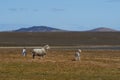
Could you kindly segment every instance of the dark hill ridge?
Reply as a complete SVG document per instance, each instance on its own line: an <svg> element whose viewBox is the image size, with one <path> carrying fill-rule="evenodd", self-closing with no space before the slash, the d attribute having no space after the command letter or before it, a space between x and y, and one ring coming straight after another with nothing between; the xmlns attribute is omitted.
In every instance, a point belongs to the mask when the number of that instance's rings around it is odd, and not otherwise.
<svg viewBox="0 0 120 80"><path fill-rule="evenodd" d="M65 32L69 30L64 30L50 27L46 26L31 26L33 27L25 28L21 28L17 30L13 30L12 32ZM101 28L98 28L86 31L81 31L84 32L118 32L118 31L113 29L104 27L99 27Z"/></svg>
<svg viewBox="0 0 120 80"><path fill-rule="evenodd" d="M66 30L63 30L55 28L44 26L31 26L33 27L25 28L21 28L17 30L12 31L14 32L61 32Z"/></svg>
<svg viewBox="0 0 120 80"><path fill-rule="evenodd" d="M88 31L90 32L116 32L118 31L110 28L103 27L99 27L101 28L98 28L94 29Z"/></svg>

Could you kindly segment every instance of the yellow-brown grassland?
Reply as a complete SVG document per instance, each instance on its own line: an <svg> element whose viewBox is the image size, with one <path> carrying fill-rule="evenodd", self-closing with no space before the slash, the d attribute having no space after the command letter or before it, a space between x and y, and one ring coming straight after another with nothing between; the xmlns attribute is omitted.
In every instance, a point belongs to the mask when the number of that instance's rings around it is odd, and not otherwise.
<svg viewBox="0 0 120 80"><path fill-rule="evenodd" d="M74 60L74 56L75 50L65 49L52 49L48 51L47 55L43 58L36 56L35 59L32 59L31 48L27 49L27 56L25 57L21 55L22 48L1 48L0 51L0 80L120 80L120 51L118 50L83 50L81 54L81 59L80 61L76 61Z"/></svg>
<svg viewBox="0 0 120 80"><path fill-rule="evenodd" d="M92 32L94 33L86 32L49 32L43 33L45 32L35 33L19 33L5 32L1 32L0 35L0 80L120 80L120 32ZM43 58L38 57L40 56L36 56L35 59L32 59L31 47L37 47L45 45L45 44L49 44L51 48L52 49L48 50L47 55ZM74 55L76 51L78 48L72 46L87 46L87 49L81 47L82 51L81 53L81 57L80 61L75 61L75 59ZM26 46L27 52L27 56L22 56L22 48ZM106 44L109 48L111 45L113 49L101 49L97 49L98 47L97 46L103 46L103 48L105 48ZM68 46L72 48L66 49L63 46ZM95 46L96 49L89 49L93 46ZM64 48L57 48L59 47L63 47Z"/></svg>

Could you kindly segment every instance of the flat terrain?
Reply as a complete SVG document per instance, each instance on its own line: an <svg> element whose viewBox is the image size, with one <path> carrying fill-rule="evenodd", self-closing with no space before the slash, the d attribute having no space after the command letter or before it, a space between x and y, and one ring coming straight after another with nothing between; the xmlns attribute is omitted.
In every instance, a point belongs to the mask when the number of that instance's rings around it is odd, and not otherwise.
<svg viewBox="0 0 120 80"><path fill-rule="evenodd" d="M11 32L1 32L0 35L0 46L42 46L46 44L48 44L54 46L71 46L88 45L120 45L120 32L46 32L32 33L28 32L30 33L21 33L17 32L19 33Z"/></svg>
<svg viewBox="0 0 120 80"><path fill-rule="evenodd" d="M42 59L37 56L35 59L32 59L31 51L30 47L28 50L27 48L27 56L25 57L24 58L21 54L22 48L0 48L0 80L120 80L120 51L118 50L93 50L95 51L87 50L83 50L81 54L81 60L79 61L75 61L74 58L74 54L76 50L77 49L72 50L70 49L53 49L49 50L47 56Z"/></svg>
<svg viewBox="0 0 120 80"><path fill-rule="evenodd" d="M0 80L120 80L120 32L51 32L31 33L17 33L5 32L1 32L0 35ZM31 52L32 48L36 47L40 47L44 45L49 44L51 48L48 52L46 56L43 58L38 57L38 56L34 59L32 59L32 55ZM75 53L78 48L82 48L81 59L80 61L75 61L74 56ZM25 57L24 58L21 54L23 46L27 48L27 56Z"/></svg>

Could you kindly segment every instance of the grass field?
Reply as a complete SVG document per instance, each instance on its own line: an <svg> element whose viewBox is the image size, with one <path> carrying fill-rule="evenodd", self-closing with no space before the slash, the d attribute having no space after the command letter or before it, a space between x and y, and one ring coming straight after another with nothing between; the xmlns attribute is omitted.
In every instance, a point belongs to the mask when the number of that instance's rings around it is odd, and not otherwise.
<svg viewBox="0 0 120 80"><path fill-rule="evenodd" d="M0 48L1 46L0 50L0 80L120 80L120 52L119 48L120 42L120 32L93 32L94 33L88 32L60 32L32 33L19 33L5 32L1 32L0 35ZM83 49L83 50L81 54L81 60L79 61L75 61L74 58L75 48L73 49L55 49L55 48L48 51L48 53L45 58L41 59L42 58L37 57L34 59L32 59L32 56L30 47L33 46L42 46L46 44L48 44L51 46L61 46L59 47L66 46L87 46L87 47L99 45L97 46L106 46L104 45L111 46L118 46L118 48L113 50L95 50L87 49L89 50ZM24 47L28 46L29 47L26 58L21 55L22 48L2 48L5 46L14 46L12 47L20 46Z"/></svg>
<svg viewBox="0 0 120 80"><path fill-rule="evenodd" d="M5 32L1 32L0 35L0 46L43 46L44 44L48 44L54 46L66 46L64 45L71 46L88 45L120 45L120 36L119 38L120 32L43 32L35 33L29 32L23 33L7 32L9 33Z"/></svg>
<svg viewBox="0 0 120 80"><path fill-rule="evenodd" d="M76 50L72 50L68 49L66 50L60 49L49 50L48 53L45 58L41 59L42 58L37 57L34 59L32 59L31 52L30 54L31 49L28 49L28 53L26 57L21 56L21 53L22 49L20 48L1 48L0 51L0 80L120 80L120 51L118 50L92 50L94 51L86 50L82 51L81 56L81 60L79 61L74 61L74 54Z"/></svg>

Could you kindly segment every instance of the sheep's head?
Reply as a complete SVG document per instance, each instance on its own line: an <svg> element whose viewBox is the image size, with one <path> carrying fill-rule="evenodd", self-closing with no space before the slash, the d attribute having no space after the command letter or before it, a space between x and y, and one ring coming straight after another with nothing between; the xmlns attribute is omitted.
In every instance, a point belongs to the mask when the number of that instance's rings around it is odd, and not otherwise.
<svg viewBox="0 0 120 80"><path fill-rule="evenodd" d="M78 49L78 52L81 52L81 49Z"/></svg>
<svg viewBox="0 0 120 80"><path fill-rule="evenodd" d="M45 45L44 48L46 49L50 49L50 46L49 45Z"/></svg>

